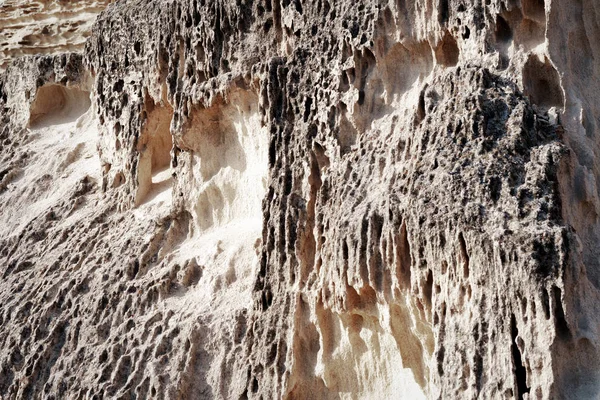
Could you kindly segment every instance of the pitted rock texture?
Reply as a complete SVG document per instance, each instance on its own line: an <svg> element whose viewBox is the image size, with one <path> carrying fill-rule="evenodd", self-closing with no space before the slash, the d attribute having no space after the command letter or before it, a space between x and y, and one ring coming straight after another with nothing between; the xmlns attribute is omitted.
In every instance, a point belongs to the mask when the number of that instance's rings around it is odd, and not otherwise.
<svg viewBox="0 0 600 400"><path fill-rule="evenodd" d="M594 399L600 395L598 222L599 196L597 80L600 9L592 0L390 1L267 0L245 1L139 1L116 1L97 17L82 52L13 59L0 79L0 273L0 396L4 398L215 398Z"/></svg>

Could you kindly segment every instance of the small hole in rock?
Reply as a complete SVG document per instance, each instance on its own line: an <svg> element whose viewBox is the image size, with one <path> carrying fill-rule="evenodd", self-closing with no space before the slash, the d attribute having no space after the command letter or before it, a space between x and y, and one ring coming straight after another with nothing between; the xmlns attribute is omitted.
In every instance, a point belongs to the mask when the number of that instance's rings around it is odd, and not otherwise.
<svg viewBox="0 0 600 400"><path fill-rule="evenodd" d="M435 55L437 63L449 67L454 66L458 63L460 50L459 50L458 45L454 37L447 31L446 32L441 42L440 42L435 50Z"/></svg>
<svg viewBox="0 0 600 400"><path fill-rule="evenodd" d="M560 76L554 67L546 57L541 61L537 55L531 55L523 68L523 85L525 94L530 98L531 103L545 108L558 107L563 107L564 103L563 93L560 81Z"/></svg>
<svg viewBox="0 0 600 400"><path fill-rule="evenodd" d="M507 43L511 41L513 37L512 31L507 21L502 17L498 15L496 19L495 33L496 41L499 43Z"/></svg>

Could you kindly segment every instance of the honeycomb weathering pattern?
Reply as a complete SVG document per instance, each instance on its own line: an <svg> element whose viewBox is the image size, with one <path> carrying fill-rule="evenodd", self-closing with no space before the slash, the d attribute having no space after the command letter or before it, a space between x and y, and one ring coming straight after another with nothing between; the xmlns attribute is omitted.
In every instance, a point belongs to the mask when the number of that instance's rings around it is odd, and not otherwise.
<svg viewBox="0 0 600 400"><path fill-rule="evenodd" d="M0 45L0 181L0 398L223 398L592 399L599 397L600 255L598 134L600 47L600 6L592 0L363 1L329 0L126 1L108 2L2 2Z"/></svg>

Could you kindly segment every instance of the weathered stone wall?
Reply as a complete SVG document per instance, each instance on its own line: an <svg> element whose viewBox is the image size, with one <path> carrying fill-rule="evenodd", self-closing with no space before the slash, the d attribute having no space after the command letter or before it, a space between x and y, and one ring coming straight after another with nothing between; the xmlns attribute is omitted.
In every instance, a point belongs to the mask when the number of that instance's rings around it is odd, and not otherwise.
<svg viewBox="0 0 600 400"><path fill-rule="evenodd" d="M112 4L96 20L82 55L26 58L13 63L0 79L1 132L0 199L8 206L0 233L0 261L4 266L0 312L5 339L0 339L0 395L8 397L231 398L595 398L598 394L598 233L597 100L598 7L592 0L392 1L217 1L122 1ZM91 91L91 107L74 107L75 91ZM57 106L49 105L47 89L62 99Z"/></svg>

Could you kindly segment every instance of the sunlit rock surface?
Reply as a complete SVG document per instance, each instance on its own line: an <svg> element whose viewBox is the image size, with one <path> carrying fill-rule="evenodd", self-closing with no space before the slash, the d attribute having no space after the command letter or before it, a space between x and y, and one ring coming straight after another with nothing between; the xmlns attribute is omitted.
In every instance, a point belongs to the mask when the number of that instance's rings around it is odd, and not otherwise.
<svg viewBox="0 0 600 400"><path fill-rule="evenodd" d="M387 1L129 1L114 1L100 15L107 2L2 3L0 100L0 398L84 398L493 399L594 399L600 397L600 318L599 129L600 7L593 0Z"/></svg>
<svg viewBox="0 0 600 400"><path fill-rule="evenodd" d="M4 70L12 59L25 55L46 54L59 54L67 52L82 51L86 40L90 33L97 14L104 10L111 0L0 0L0 71Z"/></svg>

